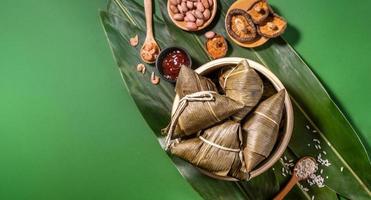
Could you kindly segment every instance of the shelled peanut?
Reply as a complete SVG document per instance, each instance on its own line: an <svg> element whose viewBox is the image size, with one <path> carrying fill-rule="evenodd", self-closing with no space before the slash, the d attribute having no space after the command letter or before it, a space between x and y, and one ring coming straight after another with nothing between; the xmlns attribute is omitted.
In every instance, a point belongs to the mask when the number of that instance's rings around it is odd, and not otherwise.
<svg viewBox="0 0 371 200"><path fill-rule="evenodd" d="M211 16L211 12L214 5L212 4L214 4L213 0L169 0L170 2L170 10L173 15L172 16L174 20L178 21L182 21L186 22L186 25L185 25L188 30L197 30L199 26L200 27L201 27L209 20Z"/></svg>

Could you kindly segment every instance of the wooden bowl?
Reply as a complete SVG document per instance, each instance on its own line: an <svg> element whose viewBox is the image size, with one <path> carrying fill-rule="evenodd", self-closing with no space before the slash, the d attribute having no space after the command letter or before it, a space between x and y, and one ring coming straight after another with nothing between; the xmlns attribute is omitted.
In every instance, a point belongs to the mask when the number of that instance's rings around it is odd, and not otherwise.
<svg viewBox="0 0 371 200"><path fill-rule="evenodd" d="M277 141L274 148L268 158L267 158L254 169L250 173L249 179L253 178L261 174L269 169L277 162L284 152L288 144L291 137L294 123L294 118L292 105L290 100L289 95L286 90L285 101L284 100L285 107L285 111L281 123L283 123L283 129L278 135ZM223 67L228 67L232 65L236 65L245 58L233 57L228 57L211 61L194 70L198 73L202 75L206 75L213 71L217 70ZM285 88L281 81L269 70L261 64L251 60L247 59L249 65L262 75L266 77L273 85L277 91ZM231 181L240 181L237 179L232 177L226 176L218 176L204 170L200 169L200 171L209 176L217 179ZM173 114L178 105L180 96L176 95L173 104L172 112Z"/></svg>
<svg viewBox="0 0 371 200"><path fill-rule="evenodd" d="M267 42L270 39L263 36L260 36L255 39L255 40L247 42L240 42L235 39L232 37L231 36L228 31L226 31L231 40L240 46L250 48L252 48L260 46ZM226 16L228 16L229 12L234 9L241 9L247 11L257 2L261 0L237 0L236 2L231 5L227 12ZM227 21L225 21L225 28L226 26Z"/></svg>
<svg viewBox="0 0 371 200"><path fill-rule="evenodd" d="M213 0L213 6L211 11L211 15L208 21L207 21L202 25L204 26L199 27L195 30L190 30L186 28L186 22L184 21L177 21L173 18L174 14L171 12L170 7L170 1L168 0L167 3L167 11L170 17L170 18L175 25L180 28L186 31L195 32L195 31L199 31L207 27L213 20L216 14L217 8L217 0Z"/></svg>

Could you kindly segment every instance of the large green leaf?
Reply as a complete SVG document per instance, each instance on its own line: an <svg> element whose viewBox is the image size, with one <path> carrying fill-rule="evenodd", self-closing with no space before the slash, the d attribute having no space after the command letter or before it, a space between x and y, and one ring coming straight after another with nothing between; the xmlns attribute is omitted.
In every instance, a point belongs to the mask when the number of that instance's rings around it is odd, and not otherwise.
<svg viewBox="0 0 371 200"><path fill-rule="evenodd" d="M329 176L325 181L326 187L321 188L311 187L308 193L297 186L289 197L293 199L316 197L322 199L336 199L336 192L347 198L356 199L366 199L370 197L370 174L361 172L370 172L370 166L368 157L356 133L310 69L284 40L278 38L257 49L245 49L231 44L229 56L239 56L255 60L265 65L280 78L290 93L295 111L295 124L293 136L289 145L289 151L284 154L295 160L300 156L309 155L316 156L320 153L332 163L330 167L321 166L324 177ZM128 39L138 33L143 42L144 34L144 18L142 6L132 1L113 0L109 4L108 13L102 12L101 17L116 60L128 89L147 122L160 139L160 129L164 127L169 119L169 115L174 94L173 85L163 82L158 86L153 86L149 81L149 72L144 76L136 72L135 67L140 61L138 53L140 47L133 48L128 45ZM194 188L206 199L232 198L237 199L270 199L289 178L281 175L277 168L282 168L282 163L277 163L274 170L270 170L263 175L248 182L233 183L214 180L202 175L190 165L178 159L173 159L178 169ZM162 48L174 44L185 47L190 53L195 61L196 65L207 62L209 58L203 48L203 38L201 34L190 34L175 27L169 19L167 13L156 13L155 22L155 36ZM213 25L212 29L221 34L225 35L224 25L223 23L226 11L233 1L223 0L219 2L218 18ZM313 138L320 141L321 149L314 148ZM166 11L165 1L160 1L161 8L156 10ZM152 72L152 67L146 67Z"/></svg>
<svg viewBox="0 0 371 200"><path fill-rule="evenodd" d="M133 97L138 107L150 126L160 139L161 137L160 132L161 128L165 127L168 122L173 96L174 98L173 86L163 81L158 86L154 87L149 81L149 73L143 76L136 71L135 67L137 63L141 62L138 56L139 44L138 48L128 49L129 40L133 35L138 34L140 38L143 38L144 31L140 29L131 22L136 19L124 18L120 17L116 14L109 14L102 11L101 16L108 37L112 43L111 44L116 60L120 67L120 70L125 80L126 85ZM266 187L261 187L257 190L246 193L241 186L234 182L219 181L203 175L196 169L180 159L173 158L174 162L181 173L198 192L206 199L214 199L218 198L225 199L252 199L259 194L270 195L274 194L278 189L278 187L272 187L271 183L275 185L275 182L269 181ZM166 32L162 32L158 37L160 45L164 46L165 44L161 42L161 39L167 40L167 44L171 43L171 38L169 41L169 36ZM146 67L150 72L153 71L153 67ZM267 177L274 178L274 176L265 175ZM125 35L120 32L125 30ZM156 25L160 25L156 19ZM264 180L264 176L258 178ZM126 45L126 49L121 47ZM254 185L252 182L248 185ZM265 196L265 199L270 197ZM266 191L270 191L268 194Z"/></svg>

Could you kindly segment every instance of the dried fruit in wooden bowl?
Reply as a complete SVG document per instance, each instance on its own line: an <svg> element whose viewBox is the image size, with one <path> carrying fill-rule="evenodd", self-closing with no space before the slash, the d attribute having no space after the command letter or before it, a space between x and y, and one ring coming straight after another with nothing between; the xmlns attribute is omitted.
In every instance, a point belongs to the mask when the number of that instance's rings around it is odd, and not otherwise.
<svg viewBox="0 0 371 200"><path fill-rule="evenodd" d="M259 25L257 29L259 34L265 37L269 38L273 38L278 36L282 34L285 30L287 26L287 24L286 20L279 16L275 14L271 15L263 22L263 23Z"/></svg>
<svg viewBox="0 0 371 200"><path fill-rule="evenodd" d="M206 43L206 49L210 57L211 57L214 59L220 58L225 56L228 50L228 45L224 37L220 35L217 35L212 38L207 40Z"/></svg>
<svg viewBox="0 0 371 200"><path fill-rule="evenodd" d="M270 12L270 9L268 3L264 0L263 0L255 3L247 12L250 16L252 20L255 24L259 24L263 22L268 16Z"/></svg>
<svg viewBox="0 0 371 200"><path fill-rule="evenodd" d="M241 9L232 9L228 14L226 20L226 28L230 36L240 42L244 42L253 41L256 37L256 30L255 26L247 12Z"/></svg>

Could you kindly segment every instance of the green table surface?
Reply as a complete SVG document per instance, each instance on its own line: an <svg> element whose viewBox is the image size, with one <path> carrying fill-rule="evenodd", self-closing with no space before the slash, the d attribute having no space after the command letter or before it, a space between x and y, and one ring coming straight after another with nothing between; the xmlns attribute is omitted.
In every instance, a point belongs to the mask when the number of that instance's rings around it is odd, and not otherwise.
<svg viewBox="0 0 371 200"><path fill-rule="evenodd" d="M22 0L18 1L2 0L0 4L0 148L0 198L5 200L18 199L56 200L61 199L195 199L200 197L181 176L158 144L153 134L141 116L125 88L113 59L98 16L98 9L105 9L106 0ZM307 1L285 0L272 0L271 2L280 13L289 20L290 25L284 36L295 48L320 78L357 130L364 142L369 144L371 139L371 122L370 118L371 94L370 74L371 30L369 12L371 1L365 0L350 3L346 0L329 1L315 0Z"/></svg>

